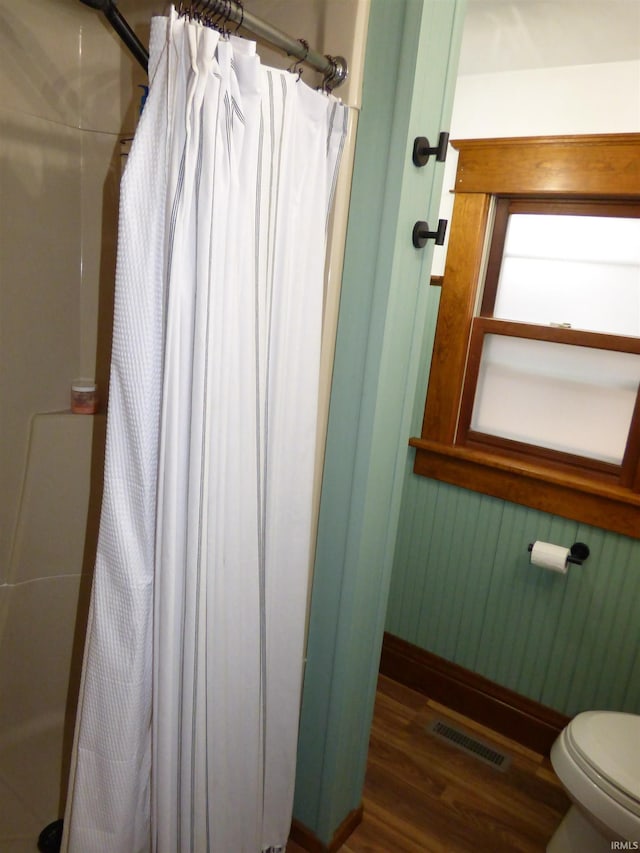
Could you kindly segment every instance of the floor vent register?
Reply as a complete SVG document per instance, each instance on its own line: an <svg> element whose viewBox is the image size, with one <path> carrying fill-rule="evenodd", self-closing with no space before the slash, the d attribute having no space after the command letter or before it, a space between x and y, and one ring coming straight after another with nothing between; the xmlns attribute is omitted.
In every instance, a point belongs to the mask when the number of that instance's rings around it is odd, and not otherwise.
<svg viewBox="0 0 640 853"><path fill-rule="evenodd" d="M447 741L451 745L499 770L504 771L510 766L511 760L509 756L468 733L441 720L435 719L427 726L427 731L437 737Z"/></svg>

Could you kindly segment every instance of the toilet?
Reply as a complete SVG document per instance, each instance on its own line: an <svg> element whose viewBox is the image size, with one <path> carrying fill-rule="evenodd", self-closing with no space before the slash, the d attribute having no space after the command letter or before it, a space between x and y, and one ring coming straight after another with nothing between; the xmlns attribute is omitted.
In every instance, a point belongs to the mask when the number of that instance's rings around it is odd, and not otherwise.
<svg viewBox="0 0 640 853"><path fill-rule="evenodd" d="M572 801L572 806L546 847L547 853L600 853L617 849L640 850L640 715L606 711L589 711L578 714L561 733L552 746L551 759L554 770Z"/></svg>

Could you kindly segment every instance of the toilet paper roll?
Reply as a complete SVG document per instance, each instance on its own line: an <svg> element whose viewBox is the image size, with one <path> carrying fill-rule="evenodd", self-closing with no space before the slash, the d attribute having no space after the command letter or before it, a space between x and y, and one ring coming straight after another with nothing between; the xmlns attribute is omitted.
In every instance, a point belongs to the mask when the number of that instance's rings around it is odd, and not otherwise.
<svg viewBox="0 0 640 853"><path fill-rule="evenodd" d="M570 555L570 549L555 545L547 542L535 541L531 549L530 560L532 565L535 565L547 570L554 571L562 574L566 574L568 569L568 564L567 560Z"/></svg>

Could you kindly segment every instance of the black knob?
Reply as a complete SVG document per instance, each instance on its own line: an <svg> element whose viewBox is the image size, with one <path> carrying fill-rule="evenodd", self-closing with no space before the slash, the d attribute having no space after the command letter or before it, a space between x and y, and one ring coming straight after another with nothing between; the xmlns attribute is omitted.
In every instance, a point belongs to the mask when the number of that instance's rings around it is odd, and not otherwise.
<svg viewBox="0 0 640 853"><path fill-rule="evenodd" d="M430 147L429 140L425 137L415 137L412 158L414 164L419 167L426 165L431 154L435 154L437 162L444 162L446 159L449 137L449 133L445 132L441 132L439 136L438 145L434 147Z"/></svg>
<svg viewBox="0 0 640 853"><path fill-rule="evenodd" d="M412 236L412 241L415 248L423 248L429 239L434 239L436 245L443 245L444 243L447 224L447 219L439 219L437 231L430 231L428 223L424 221L417 221L414 226Z"/></svg>
<svg viewBox="0 0 640 853"><path fill-rule="evenodd" d="M570 547L571 556L577 560L581 562L587 559L590 554L590 550L588 546L584 543L580 542L576 542Z"/></svg>

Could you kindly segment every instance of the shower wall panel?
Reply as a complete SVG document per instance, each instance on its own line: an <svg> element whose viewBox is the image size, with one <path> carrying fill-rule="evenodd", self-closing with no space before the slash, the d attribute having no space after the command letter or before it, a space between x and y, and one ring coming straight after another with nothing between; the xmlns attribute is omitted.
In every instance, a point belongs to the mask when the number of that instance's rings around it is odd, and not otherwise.
<svg viewBox="0 0 640 853"><path fill-rule="evenodd" d="M70 750L100 501L105 416L73 416L69 411L70 384L75 377L97 376L104 398L108 374L120 165L120 138L134 130L144 74L135 70L114 35L97 14L75 0L0 0L0 435L0 802L0 849L33 849L38 830L62 814L67 760Z"/></svg>

